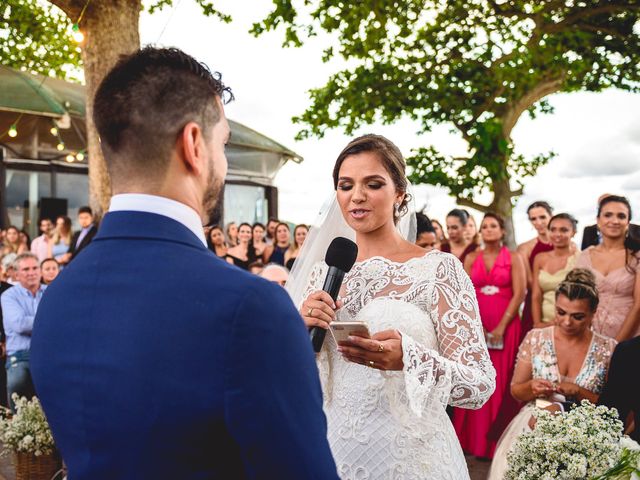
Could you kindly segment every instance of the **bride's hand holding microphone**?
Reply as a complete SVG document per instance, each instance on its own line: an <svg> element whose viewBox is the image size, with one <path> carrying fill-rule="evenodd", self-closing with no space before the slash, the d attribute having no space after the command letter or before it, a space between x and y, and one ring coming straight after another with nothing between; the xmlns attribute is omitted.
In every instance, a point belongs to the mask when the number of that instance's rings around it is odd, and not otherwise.
<svg viewBox="0 0 640 480"><path fill-rule="evenodd" d="M307 328L315 327L319 327L324 329L328 329L331 322L335 320L336 316L335 311L342 305L338 299L335 303L330 295L326 291L319 290L309 295L305 301L301 304L300 313Z"/></svg>

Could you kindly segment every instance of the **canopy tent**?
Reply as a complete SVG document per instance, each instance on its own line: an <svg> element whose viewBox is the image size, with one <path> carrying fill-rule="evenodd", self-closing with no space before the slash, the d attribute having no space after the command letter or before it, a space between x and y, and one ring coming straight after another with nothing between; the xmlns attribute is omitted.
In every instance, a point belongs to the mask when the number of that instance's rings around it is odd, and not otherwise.
<svg viewBox="0 0 640 480"><path fill-rule="evenodd" d="M9 148L13 157L37 160L63 159L68 153L86 152L85 104L86 98L84 86L49 77L31 74L0 65L0 143ZM270 186L278 170L288 161L301 162L304 158L270 138L240 123L230 120L231 138L226 150L229 163L229 177L238 180L244 179ZM11 137L6 133L17 121L17 136ZM58 143L64 143L64 151L57 150ZM52 135L51 130L55 125L59 135Z"/></svg>

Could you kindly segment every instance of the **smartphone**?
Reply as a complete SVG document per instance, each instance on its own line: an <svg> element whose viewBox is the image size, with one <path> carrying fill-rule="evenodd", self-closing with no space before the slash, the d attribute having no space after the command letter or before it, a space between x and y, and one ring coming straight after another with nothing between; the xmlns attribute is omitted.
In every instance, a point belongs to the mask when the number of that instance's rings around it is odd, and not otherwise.
<svg viewBox="0 0 640 480"><path fill-rule="evenodd" d="M334 338L338 343L347 341L348 336L358 336L366 338L370 338L370 333L367 324L364 322L352 321L354 322L341 322L332 322L330 325Z"/></svg>

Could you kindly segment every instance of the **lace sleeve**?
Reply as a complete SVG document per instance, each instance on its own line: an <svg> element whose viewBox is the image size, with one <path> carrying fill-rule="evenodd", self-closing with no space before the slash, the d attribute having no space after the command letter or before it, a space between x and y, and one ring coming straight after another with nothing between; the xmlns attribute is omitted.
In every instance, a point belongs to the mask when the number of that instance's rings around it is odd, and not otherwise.
<svg viewBox="0 0 640 480"><path fill-rule="evenodd" d="M319 262L314 265L305 289L300 304L295 306L300 309L301 305L307 298L312 293L322 289L323 284L324 280L323 279L325 275L326 265L324 262Z"/></svg>
<svg viewBox="0 0 640 480"><path fill-rule="evenodd" d="M517 355L514 371L510 385L516 385L532 379L532 366L533 346L539 344L539 339L542 329L533 329L527 333L520 346Z"/></svg>
<svg viewBox="0 0 640 480"><path fill-rule="evenodd" d="M488 399L495 389L495 370L491 362L485 342L473 285L461 264L453 255L442 255L442 262L437 265L435 277L425 280L433 283L433 287L426 290L427 304L437 337L438 351L424 347L403 333L403 353L405 380L411 408L416 414L421 415L425 407L435 401L444 407L448 404L465 408L480 408Z"/></svg>
<svg viewBox="0 0 640 480"><path fill-rule="evenodd" d="M331 387L330 382L332 369L328 350L332 342L329 335L327 335L320 351L316 356L316 362L323 392L323 397L327 400L331 395ZM308 281L302 297L302 301L297 306L298 310L302 303L311 294L322 289L323 284L326 274L327 266L325 262L318 262L314 265Z"/></svg>

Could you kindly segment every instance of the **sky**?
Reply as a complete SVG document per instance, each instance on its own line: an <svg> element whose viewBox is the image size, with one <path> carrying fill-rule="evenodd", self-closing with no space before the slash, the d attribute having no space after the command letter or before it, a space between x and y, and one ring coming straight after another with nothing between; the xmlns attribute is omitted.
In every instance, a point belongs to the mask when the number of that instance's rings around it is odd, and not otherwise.
<svg viewBox="0 0 640 480"><path fill-rule="evenodd" d="M332 42L328 36L319 35L300 48L282 48L283 30L270 32L257 38L248 33L252 23L265 17L272 5L270 0L216 1L216 6L233 17L233 23L224 24L216 19L204 17L194 0L174 0L174 6L153 15L143 13L140 20L141 43L180 48L221 73L223 81L232 88L236 99L226 106L227 117L244 124L288 147L305 158L301 165L289 161L274 179L279 191L279 217L294 223L313 223L320 206L333 191L331 173L336 156L354 136L369 132L384 135L398 145L405 156L415 147L433 145L446 154L465 155L465 143L452 133L449 126L440 126L425 134L418 134L419 125L407 119L390 126L372 124L347 137L341 130L329 131L323 139L294 140L301 127L292 123L291 118L302 113L310 103L308 90L324 85L328 77L344 64L339 59L326 64L321 61L322 50ZM625 194L640 216L640 95L611 90L600 93L556 94L548 98L556 113L531 120L527 115L522 116L512 135L517 152L529 156L552 150L558 155L534 177L526 179L524 191L513 211L517 243L536 236L526 217L526 207L535 200L547 200L558 212L569 212L578 219L580 228L575 241L580 241L582 228L595 222L597 198L603 193ZM416 207L443 223L447 212L457 205L444 188L421 185L414 188ZM492 196L486 193L476 201L487 204ZM482 214L470 209L478 223Z"/></svg>

